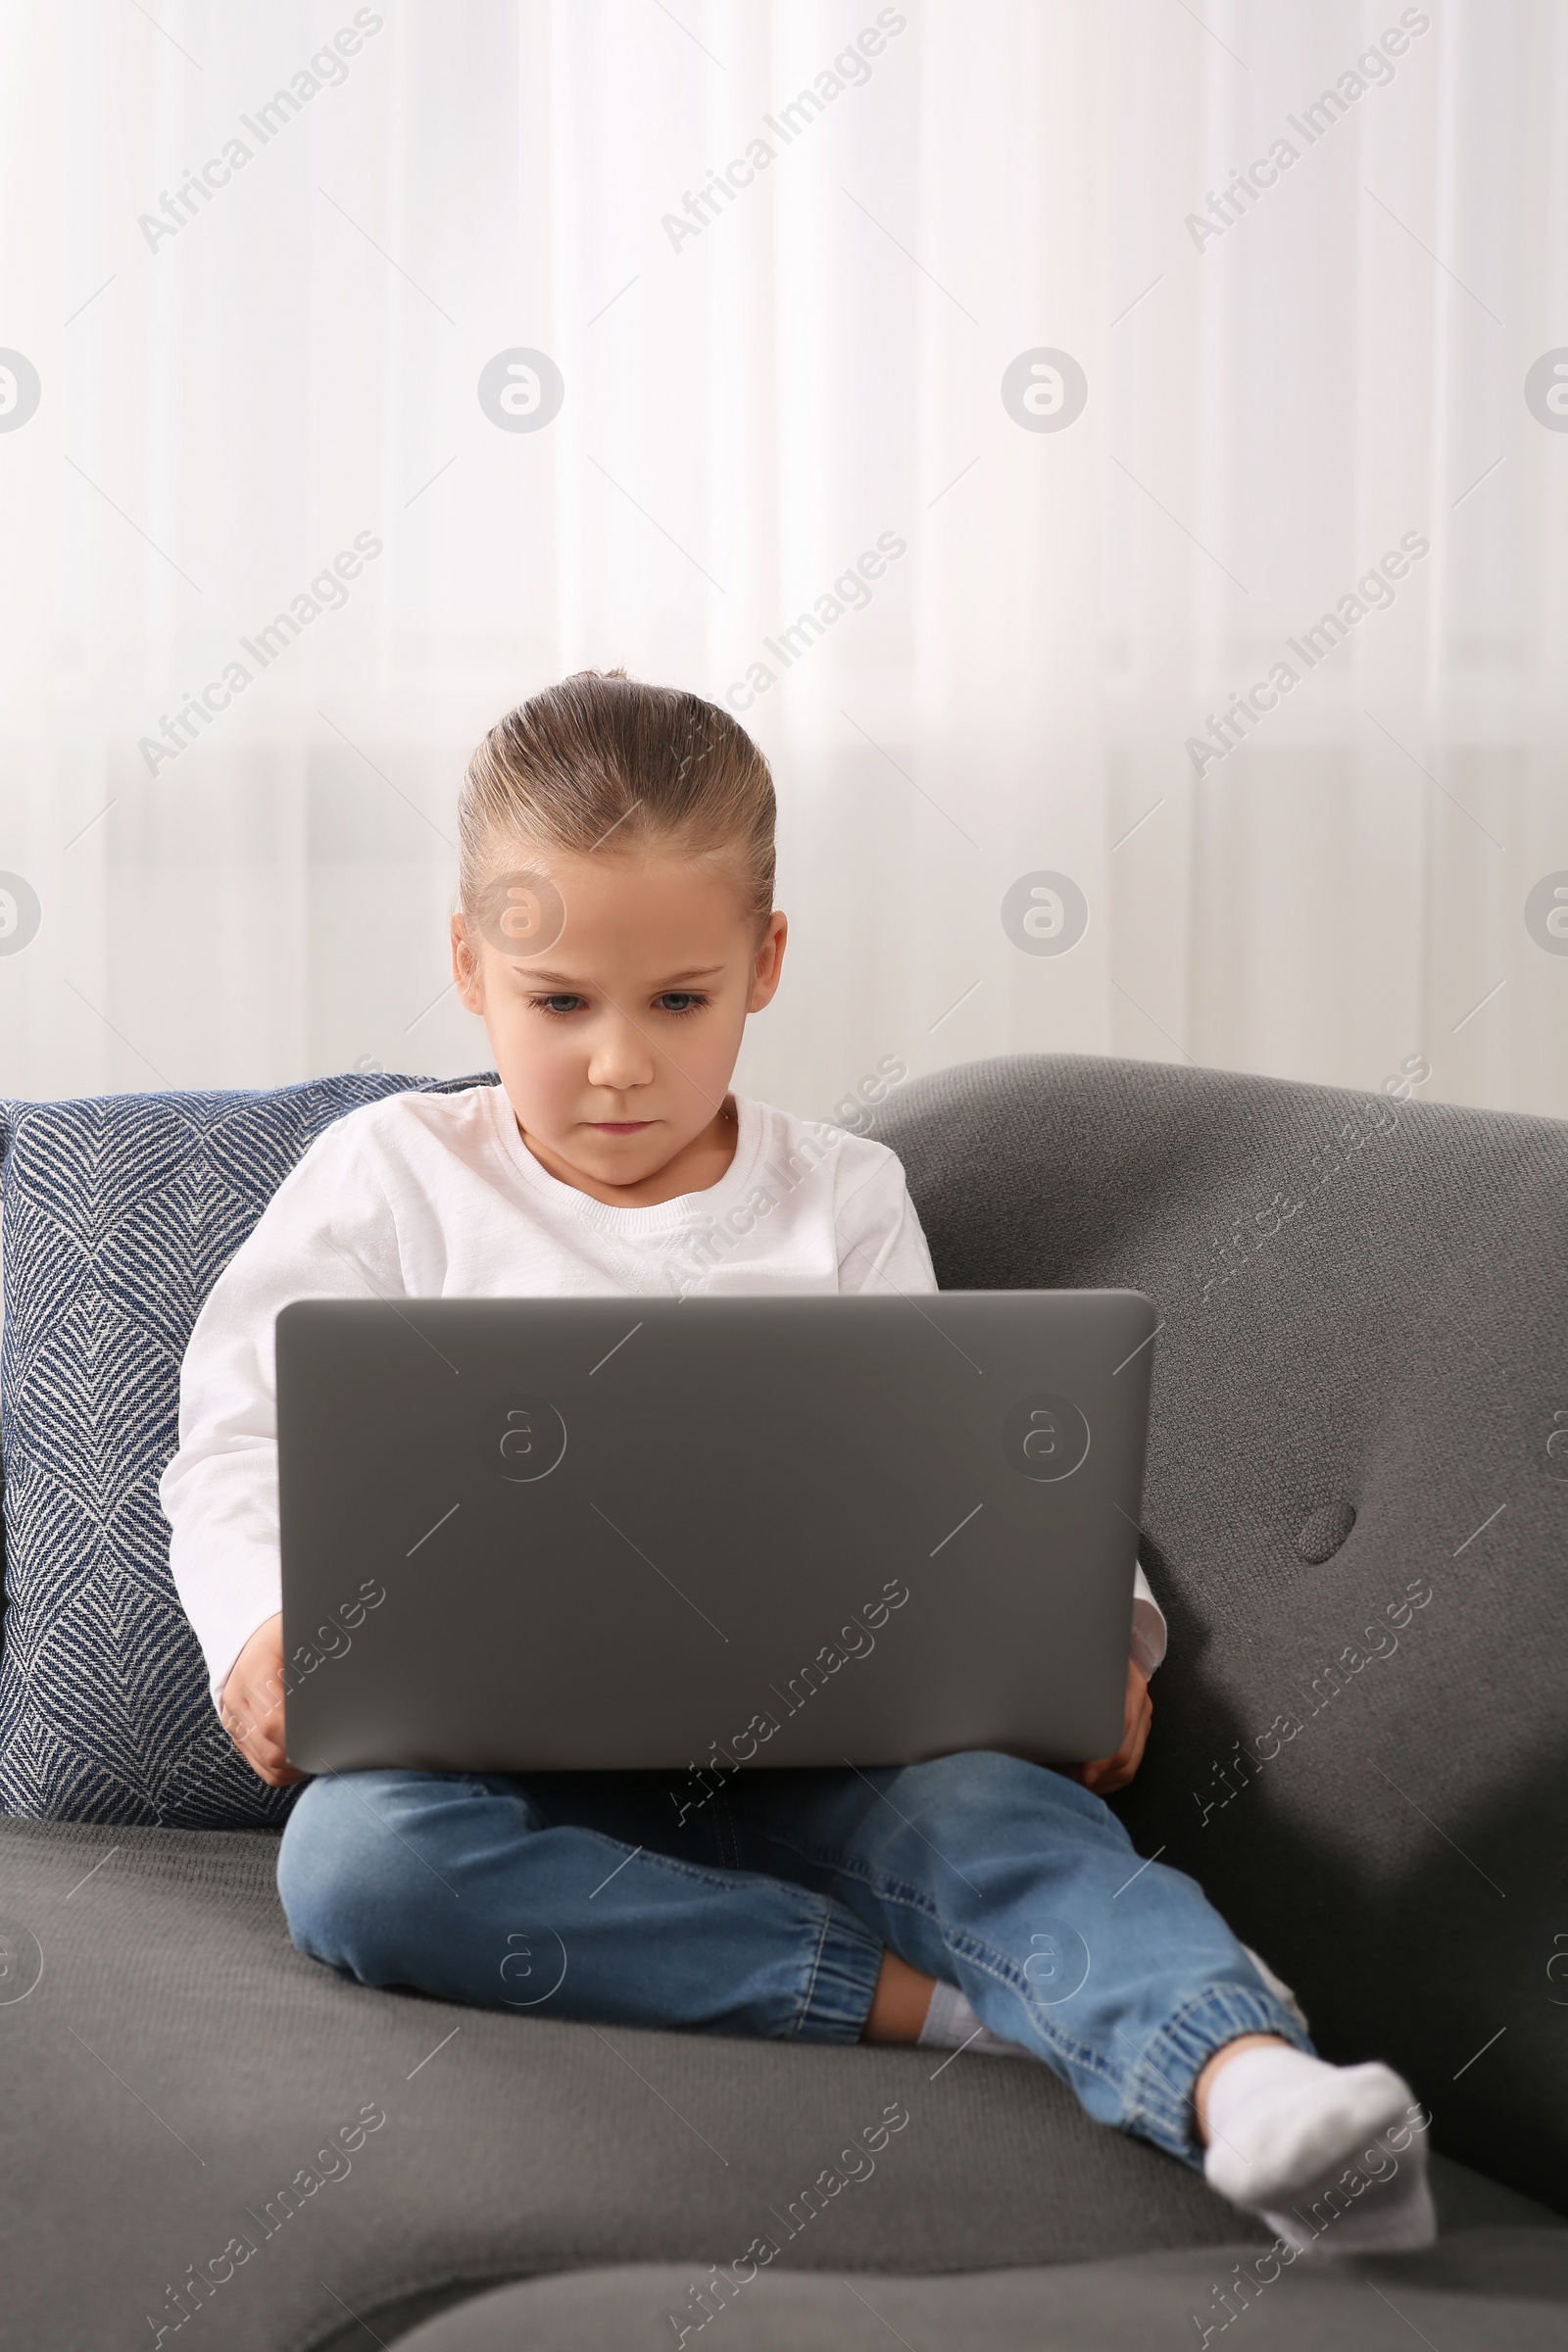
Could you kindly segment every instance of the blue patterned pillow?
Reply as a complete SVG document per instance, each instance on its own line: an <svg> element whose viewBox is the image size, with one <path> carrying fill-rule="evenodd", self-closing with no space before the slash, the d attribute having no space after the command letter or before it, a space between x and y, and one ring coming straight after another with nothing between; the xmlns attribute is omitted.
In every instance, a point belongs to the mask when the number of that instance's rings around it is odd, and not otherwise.
<svg viewBox="0 0 1568 2352"><path fill-rule="evenodd" d="M177 1446L178 1376L186 1341L208 1293L287 1173L321 1130L360 1104L407 1089L447 1092L477 1083L352 1074L272 1091L102 1097L50 1103L0 1102L4 1311L0 1365L6 1603L0 1663L0 1813L116 1825L237 1828L280 1825L299 1788L268 1788L234 1752L213 1710L203 1657L172 1583L158 1479Z"/></svg>

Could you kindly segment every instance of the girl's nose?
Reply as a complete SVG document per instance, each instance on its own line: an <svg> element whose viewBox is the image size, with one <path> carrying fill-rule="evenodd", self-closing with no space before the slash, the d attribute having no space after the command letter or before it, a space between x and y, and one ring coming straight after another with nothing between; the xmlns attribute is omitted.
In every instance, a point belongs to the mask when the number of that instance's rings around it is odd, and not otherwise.
<svg viewBox="0 0 1568 2352"><path fill-rule="evenodd" d="M587 1072L588 1084L617 1093L649 1083L655 1074L655 1056L647 1041L641 1037L634 1024L622 1016L611 1012L596 1026L589 1056Z"/></svg>

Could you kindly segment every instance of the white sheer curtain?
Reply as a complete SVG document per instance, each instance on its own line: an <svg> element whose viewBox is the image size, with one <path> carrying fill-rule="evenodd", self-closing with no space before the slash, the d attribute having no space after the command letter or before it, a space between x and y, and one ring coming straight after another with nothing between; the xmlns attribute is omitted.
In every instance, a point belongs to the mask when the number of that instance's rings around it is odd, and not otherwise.
<svg viewBox="0 0 1568 2352"><path fill-rule="evenodd" d="M1568 864L1568 446L1548 355L1568 341L1568 15L1548 1L1359 7L1333 0L382 0L373 8L20 0L6 9L0 125L0 357L1 662L0 1000L0 1089L21 1095L281 1081L357 1063L448 1074L484 1064L483 1035L445 992L453 791L468 748L504 707L569 667L610 662L732 700L775 762L793 969L748 1043L741 1083L808 1113L826 1111L887 1060L920 1070L1004 1050L1101 1051L1372 1087L1420 1056L1427 1096L1568 1114L1568 959L1544 914ZM520 348L560 368L562 407L539 430L501 429L477 396L486 364ZM1038 352L1066 353L1088 384L1081 415L1049 406L1072 370L1030 376ZM1298 674L1272 710L1210 725L1283 662ZM1064 954L1050 926L1081 900L1088 927Z"/></svg>

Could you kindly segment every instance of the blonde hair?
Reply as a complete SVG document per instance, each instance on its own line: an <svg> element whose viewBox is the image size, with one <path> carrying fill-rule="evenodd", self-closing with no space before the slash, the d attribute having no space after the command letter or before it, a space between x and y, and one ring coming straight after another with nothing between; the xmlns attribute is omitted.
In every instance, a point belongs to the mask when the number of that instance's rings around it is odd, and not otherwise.
<svg viewBox="0 0 1568 2352"><path fill-rule="evenodd" d="M495 724L471 756L459 795L460 898L466 927L490 930L498 850L511 840L578 853L670 839L697 855L727 854L733 858L748 912L761 925L772 910L775 871L773 784L765 757L730 713L690 692L634 681L617 669L579 671L530 697Z"/></svg>

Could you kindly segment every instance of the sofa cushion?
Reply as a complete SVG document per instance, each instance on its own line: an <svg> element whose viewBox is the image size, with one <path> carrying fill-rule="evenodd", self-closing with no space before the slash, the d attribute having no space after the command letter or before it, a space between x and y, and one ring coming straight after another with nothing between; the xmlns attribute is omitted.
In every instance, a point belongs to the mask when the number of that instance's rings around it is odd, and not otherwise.
<svg viewBox="0 0 1568 2352"><path fill-rule="evenodd" d="M0 1905L16 1959L1 1997L0 2341L58 2352L210 2343L228 2352L358 2352L497 2283L543 2273L632 2263L681 2265L678 2294L767 2233L781 2246L776 2267L828 2273L981 2271L1201 2250L1213 2278L1271 2242L1177 2160L1092 2121L1043 2065L884 2046L766 2041L564 2023L352 1984L293 1948L275 1886L276 1837L0 1820ZM1439 2159L1434 2188L1445 2229L1537 2229L1568 2238L1542 2209ZM897 2325L911 2347L962 2344L963 2333ZM801 2330L792 2343L859 2344L852 2309L840 2332ZM1168 2340L1198 2339L1181 2308ZM711 2343L746 2322L744 2296ZM597 2345L642 2342L606 2325ZM1403 2333L1385 2312L1381 2347ZM1164 2337L1129 2332L1128 2352Z"/></svg>
<svg viewBox="0 0 1568 2352"><path fill-rule="evenodd" d="M0 1180L3 1184L4 1330L0 1353L0 1458L3 1462L6 1607L0 1662L0 1812L37 1817L211 1827L282 1822L298 1790L267 1788L233 1750L212 1707L201 1652L172 1586L157 1481L177 1445L178 1372L191 1328L212 1286L302 1152L327 1125L362 1103L411 1087L445 1092L476 1082L352 1074L268 1092L184 1093L0 1104Z"/></svg>
<svg viewBox="0 0 1568 2352"><path fill-rule="evenodd" d="M1568 1468L1557 1436L1568 1417L1567 1125L1550 1120L1366 1096L1198 1069L1062 1056L974 1064L902 1087L871 1131L903 1155L943 1287L1134 1285L1156 1301L1152 1418L1143 1518L1145 1566L1171 1624L1144 1769L1115 1805L1139 1848L1195 1876L1234 1927L1298 1992L1320 2048L1341 2062L1380 2056L1398 2066L1432 2109L1435 2146L1568 2209Z"/></svg>
<svg viewBox="0 0 1568 2352"><path fill-rule="evenodd" d="M890 2278L868 2273L826 2276L781 2268L719 2270L718 2279L699 2266L633 2266L572 2273L493 2290L395 2338L401 2352L671 2352L722 2317L725 2352L799 2352L802 2346L832 2346L835 2352L889 2352L889 2346L961 2346L967 2352L1131 2352L1161 2343L1199 2349L1261 2303L1259 2352L1389 2352L1398 2321L1446 2352L1559 2352L1568 2330L1568 2232L1502 2228L1463 2231L1422 2256L1283 2266L1268 2249L1246 2245L934 2278Z"/></svg>

